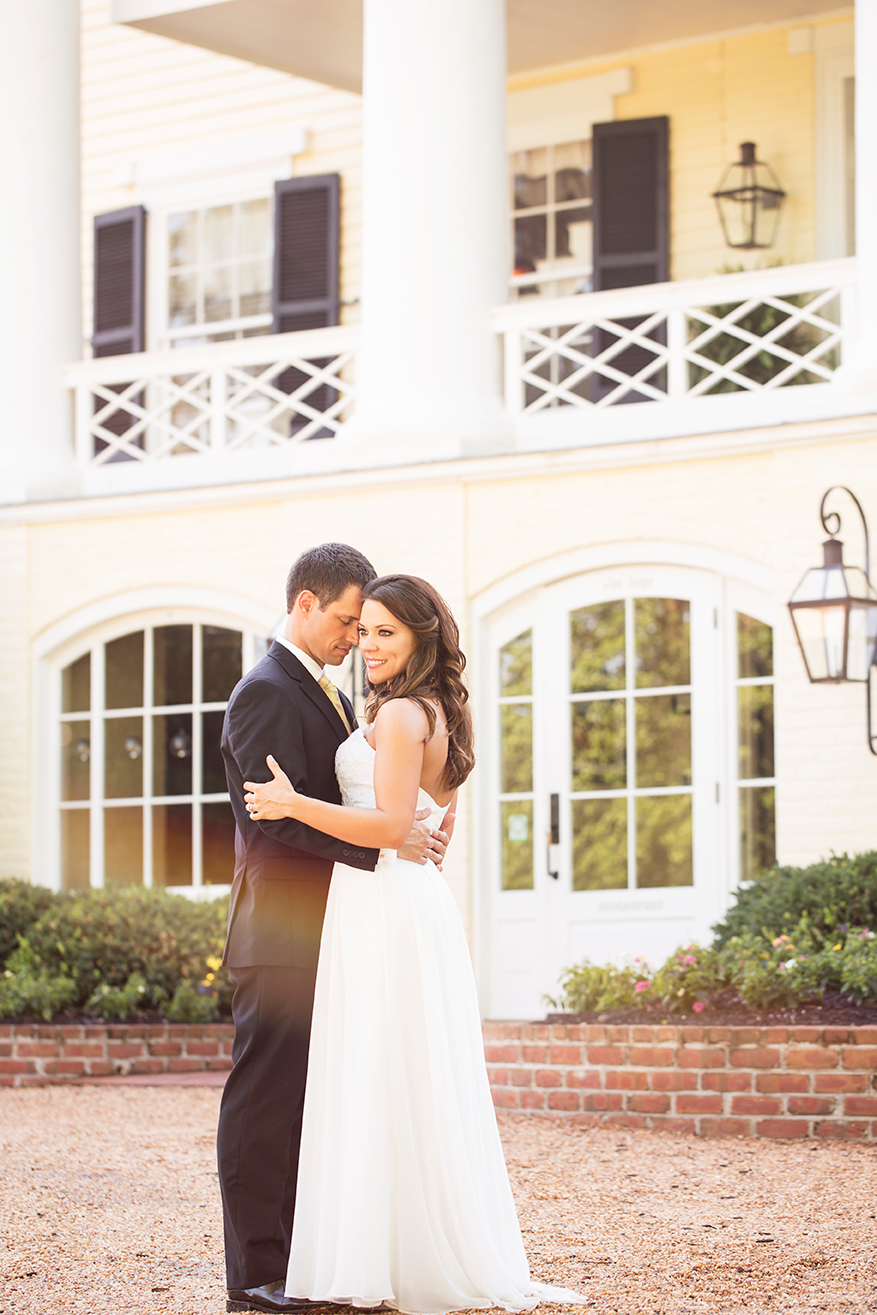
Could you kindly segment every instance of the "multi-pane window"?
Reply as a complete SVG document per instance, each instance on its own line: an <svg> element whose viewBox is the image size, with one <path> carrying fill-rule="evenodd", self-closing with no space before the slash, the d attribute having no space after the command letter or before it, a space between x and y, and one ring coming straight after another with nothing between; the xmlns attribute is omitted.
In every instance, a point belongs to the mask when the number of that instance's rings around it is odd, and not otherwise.
<svg viewBox="0 0 877 1315"><path fill-rule="evenodd" d="M737 759L740 860L739 879L749 882L775 863L775 795L772 634L770 626L739 611L736 615L737 669L736 673Z"/></svg>
<svg viewBox="0 0 877 1315"><path fill-rule="evenodd" d="M591 140L582 140L518 152L511 156L514 260L513 289L516 296L538 294L557 296L589 291L592 268Z"/></svg>
<svg viewBox="0 0 877 1315"><path fill-rule="evenodd" d="M175 212L167 216L167 327L164 337L171 346L187 346L269 333L271 322L272 260L273 251L272 202L265 197L216 206Z"/></svg>
<svg viewBox="0 0 877 1315"><path fill-rule="evenodd" d="M594 604L569 613L570 653L569 716L571 752L572 889L576 891L685 886L693 884L690 606L687 600L671 598L627 598Z"/></svg>
<svg viewBox="0 0 877 1315"><path fill-rule="evenodd" d="M533 693L532 630L528 630L503 645L499 655L500 794L499 799L500 820L501 882L503 890L532 889L534 884L533 823Z"/></svg>
<svg viewBox="0 0 877 1315"><path fill-rule="evenodd" d="M234 823L228 799L220 742L223 715L228 697L242 673L244 635L238 630L207 624L172 624L146 627L98 645L67 666L61 674L60 855L62 889L133 886L180 887L230 884L234 866Z"/></svg>

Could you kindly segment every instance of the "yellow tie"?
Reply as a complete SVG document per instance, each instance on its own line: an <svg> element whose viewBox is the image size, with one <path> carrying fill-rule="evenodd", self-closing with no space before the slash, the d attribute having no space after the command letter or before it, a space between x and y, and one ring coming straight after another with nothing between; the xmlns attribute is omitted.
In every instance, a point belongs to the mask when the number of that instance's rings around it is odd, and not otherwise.
<svg viewBox="0 0 877 1315"><path fill-rule="evenodd" d="M319 679L319 684L326 694L337 712L348 732L352 732L352 728L345 713L337 688L324 672Z"/></svg>

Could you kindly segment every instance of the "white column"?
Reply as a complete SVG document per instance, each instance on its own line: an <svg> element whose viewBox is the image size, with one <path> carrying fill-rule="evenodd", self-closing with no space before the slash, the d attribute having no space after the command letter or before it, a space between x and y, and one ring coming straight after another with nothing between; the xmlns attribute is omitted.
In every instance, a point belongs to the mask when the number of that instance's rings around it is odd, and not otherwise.
<svg viewBox="0 0 877 1315"><path fill-rule="evenodd" d="M61 380L61 365L81 357L79 214L79 78L80 20L78 0L4 0L0 7L0 294L0 499L6 502L70 491L73 472L72 404Z"/></svg>
<svg viewBox="0 0 877 1315"><path fill-rule="evenodd" d="M852 392L877 392L877 164L875 160L875 139L877 125L877 0L857 0L855 8L855 201L858 323L856 349L845 361L837 376L838 384Z"/></svg>
<svg viewBox="0 0 877 1315"><path fill-rule="evenodd" d="M510 426L502 405L500 347L489 325L489 309L506 300L508 200L505 127L506 50L504 0L364 0L364 45L362 346L357 363L357 406L346 440L375 453L377 459L412 460L458 456L508 446Z"/></svg>

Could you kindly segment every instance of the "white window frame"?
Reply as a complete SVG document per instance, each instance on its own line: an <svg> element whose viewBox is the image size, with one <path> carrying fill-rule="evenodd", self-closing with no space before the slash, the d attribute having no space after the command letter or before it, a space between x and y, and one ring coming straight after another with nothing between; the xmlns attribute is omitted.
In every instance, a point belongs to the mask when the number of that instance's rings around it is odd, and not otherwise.
<svg viewBox="0 0 877 1315"><path fill-rule="evenodd" d="M33 824L34 881L58 892L61 888L60 814L66 802L61 800L61 725L64 720L92 721L91 793L89 801L77 802L77 807L99 811L103 808L102 737L94 733L102 725L105 711L94 702L103 680L101 664L92 660L92 699L89 713L61 714L61 674L66 666L114 639L139 630L168 625L211 625L242 632L242 669L245 674L263 654L259 644L277 630L277 613L244 600L234 599L215 590L145 590L131 597L142 605L114 613L112 599L86 608L44 633L37 646L33 715L37 732ZM202 886L198 862L193 862L193 885L166 888L170 892L194 898L216 898L228 892L231 884ZM183 803L196 798L205 803L227 799L227 793L206 796L193 791L193 796L174 796L174 802ZM98 887L95 848L91 848L91 887ZM212 706L193 702L193 741L195 736L197 713ZM146 751L150 709L144 709L144 760ZM151 782L144 779L144 794L135 806L145 807ZM144 863L144 886L151 885L151 869ZM159 602L162 592L170 600L163 607ZM197 857L198 838L193 844L193 861ZM127 801L119 801L118 806L133 806ZM193 801L193 835L196 820Z"/></svg>
<svg viewBox="0 0 877 1315"><path fill-rule="evenodd" d="M813 28L815 62L816 227L817 231L817 259L824 260L854 255L848 248L849 219L847 197L847 170L845 126L845 81L855 76L853 22L845 22Z"/></svg>

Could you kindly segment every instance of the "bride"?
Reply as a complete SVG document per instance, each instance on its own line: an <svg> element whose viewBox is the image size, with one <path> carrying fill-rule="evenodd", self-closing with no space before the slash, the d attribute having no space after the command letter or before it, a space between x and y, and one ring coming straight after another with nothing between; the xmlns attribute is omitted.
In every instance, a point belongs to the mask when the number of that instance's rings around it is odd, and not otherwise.
<svg viewBox="0 0 877 1315"><path fill-rule="evenodd" d="M430 826L439 825L474 766L473 735L458 628L446 604L431 585L415 577L392 574L366 584L359 633L371 691L366 706L366 723L339 747L335 763L344 806L298 794L270 756L271 783L244 783L250 815L258 821L292 817L350 844L383 848L375 873L335 865L322 934L305 1099L297 1196L286 1288L287 1296L364 1307L384 1306L427 1315L478 1307L530 1310L541 1300L582 1302L579 1294L532 1283L507 1175L485 1068L480 1019L469 952L457 906L437 867L397 860L394 850L408 837L416 809L431 809Z"/></svg>

